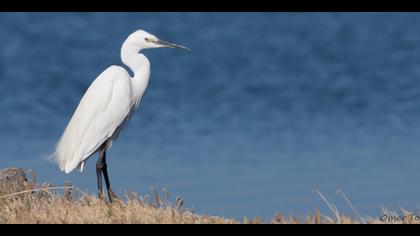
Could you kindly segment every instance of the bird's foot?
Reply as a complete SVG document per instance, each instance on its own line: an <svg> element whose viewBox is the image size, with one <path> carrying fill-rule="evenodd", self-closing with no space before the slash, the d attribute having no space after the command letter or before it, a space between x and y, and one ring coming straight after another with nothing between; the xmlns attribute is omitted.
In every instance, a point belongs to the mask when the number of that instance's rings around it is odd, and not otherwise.
<svg viewBox="0 0 420 236"><path fill-rule="evenodd" d="M98 192L98 198L104 201L105 201L105 199L104 195L102 191Z"/></svg>
<svg viewBox="0 0 420 236"><path fill-rule="evenodd" d="M120 199L117 194L116 194L111 190L113 189L109 189L108 191L109 199L111 203L115 201L116 200L120 200Z"/></svg>

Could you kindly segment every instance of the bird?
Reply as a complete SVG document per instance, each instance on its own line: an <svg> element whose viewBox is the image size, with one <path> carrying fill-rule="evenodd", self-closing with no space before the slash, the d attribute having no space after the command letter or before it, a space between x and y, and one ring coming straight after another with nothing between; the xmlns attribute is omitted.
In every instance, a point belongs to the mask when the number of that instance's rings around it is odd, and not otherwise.
<svg viewBox="0 0 420 236"><path fill-rule="evenodd" d="M191 51L187 47L164 41L159 39L155 36L141 29L139 29L129 35L122 45L120 53L121 60L131 71L134 76L132 78L129 72L123 66L113 65L105 70L94 80L85 93L56 145L54 153L52 155L53 159L58 163L59 168L67 174L77 168L82 173L86 162L86 161L98 152L99 156L96 166L96 173L99 198L104 199L102 184L102 174L104 178L110 203L118 197L111 188L108 172L106 158L106 153L111 147L113 143L118 137L124 126L137 109L148 87L150 76L150 62L147 57L143 54L143 50L157 48L176 48Z"/></svg>

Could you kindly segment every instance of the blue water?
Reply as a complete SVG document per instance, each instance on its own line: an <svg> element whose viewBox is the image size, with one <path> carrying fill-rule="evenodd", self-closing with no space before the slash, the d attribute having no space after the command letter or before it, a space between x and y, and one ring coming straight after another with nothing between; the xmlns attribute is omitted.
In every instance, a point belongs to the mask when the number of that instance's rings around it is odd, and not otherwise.
<svg viewBox="0 0 420 236"><path fill-rule="evenodd" d="M152 80L141 107L109 153L109 170L114 188L122 195L125 190L134 190L143 195L150 193L150 187L169 189L172 199L179 195L185 199L185 206L199 213L237 218L262 216L266 219L278 212L298 214L309 213L319 207L326 214L330 214L322 200L313 190L318 189L343 212L353 213L345 202L336 192L339 188L345 192L362 215L379 216L381 207L395 210L401 207L417 210L420 202L420 32L420 14L386 13L143 13L1 13L0 19L0 167L17 166L35 170L40 181L61 185L69 179L78 187L92 193L96 193L95 159L88 161L84 174L74 173L67 175L60 172L55 164L46 161L44 157L50 154L84 92L96 76L111 64L120 64L119 49L125 38L136 29L143 28L166 40L185 45L192 49L191 53L170 49L151 50L146 52L152 64Z"/></svg>

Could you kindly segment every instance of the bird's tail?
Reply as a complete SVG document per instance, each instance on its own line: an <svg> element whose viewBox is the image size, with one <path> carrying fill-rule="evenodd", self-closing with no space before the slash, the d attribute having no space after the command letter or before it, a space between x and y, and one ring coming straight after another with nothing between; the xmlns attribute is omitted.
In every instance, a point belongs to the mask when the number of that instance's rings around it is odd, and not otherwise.
<svg viewBox="0 0 420 236"><path fill-rule="evenodd" d="M61 171L63 171L68 174L69 173L74 169L79 166L79 170L83 170L83 165L79 165L82 163L76 163L75 156L79 156L74 152L78 150L74 148L74 146L72 134L70 130L66 128L66 129L64 133L56 145L55 150L53 154L51 154L49 158L54 161L58 164Z"/></svg>
<svg viewBox="0 0 420 236"><path fill-rule="evenodd" d="M66 160L65 155L63 151L63 145L61 142L61 138L60 141L56 144L55 149L53 153L47 156L47 158L49 161L57 163L61 171L65 171L65 167L66 163L65 158Z"/></svg>

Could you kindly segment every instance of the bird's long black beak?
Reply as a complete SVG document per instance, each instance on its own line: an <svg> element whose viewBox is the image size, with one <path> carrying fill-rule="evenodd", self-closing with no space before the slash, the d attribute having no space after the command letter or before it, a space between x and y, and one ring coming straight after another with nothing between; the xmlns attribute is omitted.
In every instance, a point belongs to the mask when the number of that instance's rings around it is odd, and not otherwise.
<svg viewBox="0 0 420 236"><path fill-rule="evenodd" d="M187 48L187 47L171 43L158 39L156 42L156 44L157 44L161 45L165 47L176 48L183 49L189 51L191 51L191 49Z"/></svg>

